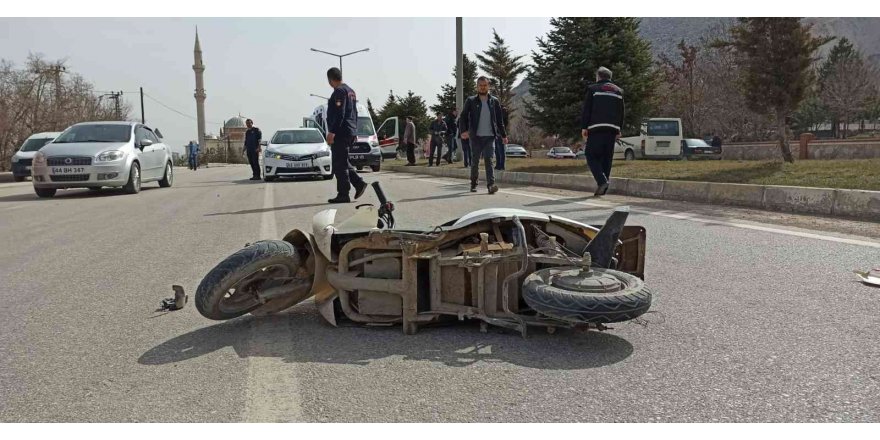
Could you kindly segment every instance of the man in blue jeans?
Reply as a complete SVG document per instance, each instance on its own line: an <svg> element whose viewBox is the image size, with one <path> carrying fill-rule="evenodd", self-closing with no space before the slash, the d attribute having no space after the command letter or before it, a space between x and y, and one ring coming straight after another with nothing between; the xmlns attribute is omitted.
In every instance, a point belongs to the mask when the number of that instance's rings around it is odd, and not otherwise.
<svg viewBox="0 0 880 440"><path fill-rule="evenodd" d="M479 161L481 156L484 160L489 195L495 193L499 190L494 181L493 158L495 154L495 138L501 138L506 145L508 140L504 125L500 103L498 99L489 94L489 79L481 75L477 82L477 95L469 97L465 103L459 125L462 139L469 141L471 152L471 192L476 192L479 175Z"/></svg>

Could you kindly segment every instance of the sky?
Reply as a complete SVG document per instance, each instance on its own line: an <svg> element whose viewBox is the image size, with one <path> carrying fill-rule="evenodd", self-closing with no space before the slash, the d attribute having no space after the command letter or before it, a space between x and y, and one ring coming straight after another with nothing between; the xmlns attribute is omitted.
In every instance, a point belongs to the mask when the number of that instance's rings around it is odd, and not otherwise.
<svg viewBox="0 0 880 440"><path fill-rule="evenodd" d="M429 106L435 103L442 84L451 83L455 59L455 18L359 18L340 19L306 18L265 19L261 18L0 18L0 57L22 66L29 53L41 53L49 60L66 59L68 71L80 74L100 91L124 91L123 98L133 106L132 118L140 118L139 86L147 95L178 112L172 111L149 98L145 98L146 125L160 129L167 143L178 148L197 136L194 93L193 46L197 26L205 65L206 131L217 135L223 121L238 115L252 118L267 136L279 128L300 126L302 118L325 101L308 95L328 96L332 91L326 81L326 69L338 65L338 58L310 51L311 47L334 53L347 53L369 47L370 51L343 58L344 79L365 103L368 97L378 110L391 91L402 96L409 90L424 97ZM550 31L549 18L464 18L463 23L464 53L471 55L489 48L493 28L504 38L514 54L529 56L537 46L536 39Z"/></svg>

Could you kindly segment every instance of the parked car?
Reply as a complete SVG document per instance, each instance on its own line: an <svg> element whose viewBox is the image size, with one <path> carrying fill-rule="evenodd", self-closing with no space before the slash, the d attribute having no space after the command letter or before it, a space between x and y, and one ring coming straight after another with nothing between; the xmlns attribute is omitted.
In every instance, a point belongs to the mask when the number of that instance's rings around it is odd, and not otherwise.
<svg viewBox="0 0 880 440"><path fill-rule="evenodd" d="M71 126L37 152L33 159L32 171L34 190L39 197L53 197L58 189L83 188L98 190L104 187L122 187L127 193L135 194L140 191L142 183L157 181L161 187L171 187L173 182L173 164L171 150L145 125L134 122L87 122Z"/></svg>
<svg viewBox="0 0 880 440"><path fill-rule="evenodd" d="M614 159L632 160L636 160L636 147L622 140L618 139L616 142L614 152ZM577 159L585 159L585 149L581 148L576 154Z"/></svg>
<svg viewBox="0 0 880 440"><path fill-rule="evenodd" d="M650 118L642 121L640 135L623 138L621 140L640 149L640 158L649 159L680 159L683 154L682 148L683 132L682 122L680 118Z"/></svg>
<svg viewBox="0 0 880 440"><path fill-rule="evenodd" d="M522 146L517 144L506 144L505 147L505 157L519 157L526 158L531 156L526 149Z"/></svg>
<svg viewBox="0 0 880 440"><path fill-rule="evenodd" d="M13 178L15 182L20 182L24 181L26 177L30 177L33 158L37 151L47 143L51 141L61 134L60 132L45 132L34 134L27 138L18 151L11 157Z"/></svg>
<svg viewBox="0 0 880 440"><path fill-rule="evenodd" d="M703 140L701 139L683 139L681 142L683 156L687 159L696 159L700 158L713 159L721 159L722 147L713 147Z"/></svg>
<svg viewBox="0 0 880 440"><path fill-rule="evenodd" d="M575 153L571 149L567 147L553 147L547 154L547 158L560 159L575 159L576 157Z"/></svg>
<svg viewBox="0 0 880 440"><path fill-rule="evenodd" d="M316 128L289 128L276 131L267 145L264 155L264 180L269 182L281 177L311 176L320 177L327 180L332 178L331 162L332 157L330 148L321 132Z"/></svg>

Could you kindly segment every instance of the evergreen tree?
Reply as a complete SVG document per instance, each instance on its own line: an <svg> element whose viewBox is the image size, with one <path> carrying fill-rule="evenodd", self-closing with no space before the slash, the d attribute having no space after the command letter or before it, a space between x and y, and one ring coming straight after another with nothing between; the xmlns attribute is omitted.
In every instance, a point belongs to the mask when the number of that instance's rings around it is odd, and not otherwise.
<svg viewBox="0 0 880 440"><path fill-rule="evenodd" d="M444 84L441 88L441 92L437 96L438 103L430 107L435 114L439 112L445 115L451 112L456 106L456 87L457 75L456 68L454 65L452 75L454 79L452 84ZM463 86L465 99L476 94L476 81L478 76L477 69L477 62L470 60L465 53L463 56L463 73L464 81Z"/></svg>
<svg viewBox="0 0 880 440"><path fill-rule="evenodd" d="M653 95L658 83L653 69L649 43L641 38L638 33L639 20L634 18L553 18L551 22L552 30L543 38L538 39L539 50L533 52L534 65L528 76L534 100L525 103L529 121L549 134L558 134L561 138L572 139L579 138L581 109L587 86L595 80L595 72L601 65L613 71L613 81L623 89L626 102L624 132L633 132L639 129L643 118L650 116L655 106Z"/></svg>
<svg viewBox="0 0 880 440"><path fill-rule="evenodd" d="M509 117L515 112L511 105L514 94L512 90L519 76L527 72L528 68L521 60L523 56L513 56L509 48L493 28L493 40L490 47L481 54L475 54L480 63L479 66L488 76L494 95L496 95Z"/></svg>

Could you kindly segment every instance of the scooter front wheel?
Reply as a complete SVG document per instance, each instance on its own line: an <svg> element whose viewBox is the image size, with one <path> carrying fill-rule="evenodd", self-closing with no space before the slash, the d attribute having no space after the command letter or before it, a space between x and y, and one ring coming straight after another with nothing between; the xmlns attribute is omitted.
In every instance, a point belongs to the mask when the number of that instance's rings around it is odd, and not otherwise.
<svg viewBox="0 0 880 440"><path fill-rule="evenodd" d="M215 320L227 320L249 313L262 305L258 298L258 292L273 287L279 286L293 278L301 266L301 259L294 246L286 241L276 240L266 240L254 243L238 251L221 262L204 277L197 290L195 297L195 305L199 312L207 318Z"/></svg>

